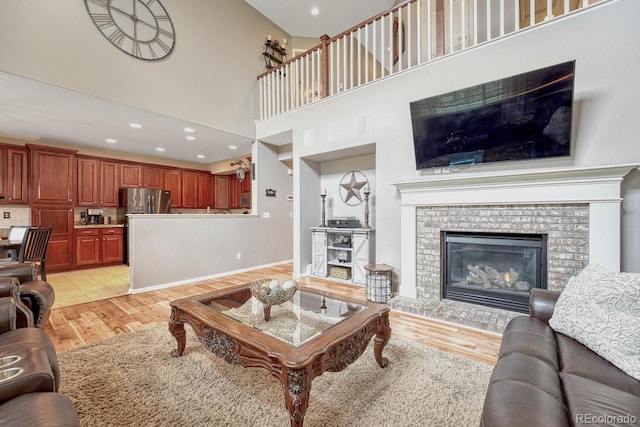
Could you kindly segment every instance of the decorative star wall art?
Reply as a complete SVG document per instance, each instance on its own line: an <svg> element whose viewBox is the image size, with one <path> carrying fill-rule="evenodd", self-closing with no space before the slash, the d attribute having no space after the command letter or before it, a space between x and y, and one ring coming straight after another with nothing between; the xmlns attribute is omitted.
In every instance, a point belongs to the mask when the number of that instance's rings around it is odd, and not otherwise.
<svg viewBox="0 0 640 427"><path fill-rule="evenodd" d="M342 178L340 182L339 189L340 195L345 204L352 206L356 206L362 203L364 199L363 189L368 183L367 177L362 172L354 170L346 173Z"/></svg>

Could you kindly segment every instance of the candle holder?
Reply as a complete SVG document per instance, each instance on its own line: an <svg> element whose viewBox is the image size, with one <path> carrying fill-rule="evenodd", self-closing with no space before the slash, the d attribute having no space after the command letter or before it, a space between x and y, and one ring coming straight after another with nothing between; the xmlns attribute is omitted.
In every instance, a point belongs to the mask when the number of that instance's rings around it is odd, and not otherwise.
<svg viewBox="0 0 640 427"><path fill-rule="evenodd" d="M372 229L369 225L369 200L370 190L366 187L364 191L365 198L365 202L364 221L364 225L361 227L364 229Z"/></svg>
<svg viewBox="0 0 640 427"><path fill-rule="evenodd" d="M321 222L320 227L326 227L326 215L325 204L326 194L321 194L322 201L321 218Z"/></svg>

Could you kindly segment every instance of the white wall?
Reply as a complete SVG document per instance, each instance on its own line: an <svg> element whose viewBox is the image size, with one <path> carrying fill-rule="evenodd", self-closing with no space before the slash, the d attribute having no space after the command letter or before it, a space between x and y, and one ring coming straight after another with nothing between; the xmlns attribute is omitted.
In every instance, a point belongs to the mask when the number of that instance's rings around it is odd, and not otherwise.
<svg viewBox="0 0 640 427"><path fill-rule="evenodd" d="M354 206L348 205L342 200L340 192L340 185L341 181L345 175L352 171L358 171L363 173L366 177L370 187L371 193L375 195L375 155L367 155L332 161L323 162L321 165L321 180L320 189L327 189L326 206L326 219L345 217L353 217L359 219L362 225L364 222L364 203ZM374 207L375 197L370 197L369 204L370 213L369 224L372 228L375 228L375 209ZM316 196L319 197L319 191Z"/></svg>
<svg viewBox="0 0 640 427"><path fill-rule="evenodd" d="M272 119L257 124L257 139L292 130L294 160L327 152L376 143L376 261L386 263L398 268L400 264L400 213L399 196L392 182L428 179L433 172L429 170L423 175L415 169L409 105L412 101L570 60L576 60L575 109L572 157L565 160L517 162L496 165L478 165L461 172L470 176L498 170L514 170L558 166L590 166L640 162L640 122L637 118L640 62L640 40L637 29L640 11L636 0L618 0L548 23L418 68ZM623 220L624 250L622 268L628 271L640 271L640 232L636 226ZM637 179L624 185L625 205L635 214L640 215L638 204L640 183ZM367 115L371 130L365 135L355 135L357 117ZM309 260L311 247L302 242L299 251L294 249L294 259ZM297 192L316 192L318 178L309 182L301 181ZM338 122L337 140L327 141L327 125ZM302 219L294 232L294 238L303 234L308 221ZM305 144L303 133L312 128L314 137L312 143Z"/></svg>
<svg viewBox="0 0 640 427"><path fill-rule="evenodd" d="M207 126L250 137L255 134L254 121L258 116L257 76L264 71L263 44L267 33L279 38L290 37L243 1L175 0L163 0L162 3L172 19L176 34L175 50L165 59L160 61L142 61L128 55L111 45L96 28L81 0L22 0L0 2L0 70L42 82Z"/></svg>
<svg viewBox="0 0 640 427"><path fill-rule="evenodd" d="M264 226L272 230L277 230L278 247L281 252L289 255L288 259L293 259L293 245L292 236L294 203L286 198L293 193L293 176L288 174L288 167L279 161L277 148L268 144L257 142L254 149L255 153L252 159L256 165L256 178L253 182L252 192L253 200L253 212L263 217L265 221ZM267 188L276 191L276 197L266 197ZM265 232L265 236L256 235L256 242L260 241L273 231ZM269 218L264 218L266 213ZM259 244L256 249L260 249Z"/></svg>
<svg viewBox="0 0 640 427"><path fill-rule="evenodd" d="M130 269L130 289L132 293L202 280L236 271L245 270L291 260L291 236L283 233L281 228L273 226L273 220L250 215L157 215L130 215L128 228Z"/></svg>

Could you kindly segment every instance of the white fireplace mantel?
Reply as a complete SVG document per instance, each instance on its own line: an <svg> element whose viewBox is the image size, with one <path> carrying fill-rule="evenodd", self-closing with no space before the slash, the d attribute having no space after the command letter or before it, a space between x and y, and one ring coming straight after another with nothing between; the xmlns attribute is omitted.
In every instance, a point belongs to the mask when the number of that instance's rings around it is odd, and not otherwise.
<svg viewBox="0 0 640 427"><path fill-rule="evenodd" d="M486 205L576 203L589 203L589 261L600 265L612 271L620 271L620 256L621 184L625 176L639 165L631 164L601 167L533 170L487 174L454 174L438 175L426 180L394 183L401 194L401 261L402 281L399 291L400 295L414 298L416 294L416 207L423 206Z"/></svg>

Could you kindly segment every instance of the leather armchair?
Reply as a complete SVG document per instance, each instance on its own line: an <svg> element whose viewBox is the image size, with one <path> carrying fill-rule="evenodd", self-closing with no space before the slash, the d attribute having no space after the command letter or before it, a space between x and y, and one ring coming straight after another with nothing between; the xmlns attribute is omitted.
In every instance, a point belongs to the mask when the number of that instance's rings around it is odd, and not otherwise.
<svg viewBox="0 0 640 427"><path fill-rule="evenodd" d="M18 316L20 316L20 323L27 327L33 327L33 314L30 309L23 304L19 298L19 293L18 289L19 283L16 278L11 277L9 278L0 278L0 334L17 329L18 322Z"/></svg>
<svg viewBox="0 0 640 427"><path fill-rule="evenodd" d="M41 280L37 280L38 265L30 263L15 263L17 264L0 265L0 297L13 297L16 301L16 305L19 311L16 326L21 327L33 326L43 328L47 321L55 299L55 292L50 284ZM12 286L16 286L12 294Z"/></svg>
<svg viewBox="0 0 640 427"><path fill-rule="evenodd" d="M16 329L16 306L12 297L2 297L0 300L0 334Z"/></svg>
<svg viewBox="0 0 640 427"><path fill-rule="evenodd" d="M80 427L80 422L72 401L66 396L58 392L60 371L54 346L44 329L31 327L16 328L16 320L21 309L14 297L0 297L0 360L12 357L16 359L0 369L5 369L9 366L22 368L21 372L15 376L6 378L0 383L0 426L57 426ZM9 293L15 293L19 284L18 279L14 277L2 278L4 282L9 282Z"/></svg>

